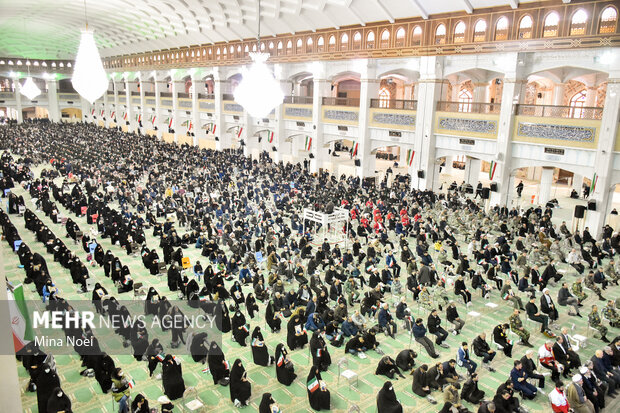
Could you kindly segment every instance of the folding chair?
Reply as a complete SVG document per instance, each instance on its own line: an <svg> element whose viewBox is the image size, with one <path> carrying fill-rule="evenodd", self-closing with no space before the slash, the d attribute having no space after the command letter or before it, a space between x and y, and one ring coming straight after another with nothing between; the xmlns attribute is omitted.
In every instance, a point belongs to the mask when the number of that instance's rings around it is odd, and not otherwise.
<svg viewBox="0 0 620 413"><path fill-rule="evenodd" d="M349 386L349 390L351 389L351 385L353 380L355 380L356 388L358 385L358 377L357 373L349 369L348 368L348 359L344 357L339 359L337 363L338 367L338 378L337 382L339 385L340 376L345 377L348 381Z"/></svg>
<svg viewBox="0 0 620 413"><path fill-rule="evenodd" d="M184 392L182 398L182 403L178 406L181 411L185 411L194 412L203 411L204 405L198 398L197 392L196 388L192 386L187 388Z"/></svg>
<svg viewBox="0 0 620 413"><path fill-rule="evenodd" d="M138 299L146 296L146 290L144 286L143 288L143 283L134 283L133 289L134 295L134 299Z"/></svg>

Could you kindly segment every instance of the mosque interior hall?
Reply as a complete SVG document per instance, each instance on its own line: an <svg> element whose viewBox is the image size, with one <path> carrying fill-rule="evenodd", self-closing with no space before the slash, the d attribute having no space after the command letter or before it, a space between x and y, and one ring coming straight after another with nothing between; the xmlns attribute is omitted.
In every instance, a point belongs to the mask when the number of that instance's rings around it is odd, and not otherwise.
<svg viewBox="0 0 620 413"><path fill-rule="evenodd" d="M6 0L0 6L0 232L0 397L3 411L14 413L144 413L217 412L299 413L329 411L340 413L614 413L620 408L620 0L216 0Z"/></svg>

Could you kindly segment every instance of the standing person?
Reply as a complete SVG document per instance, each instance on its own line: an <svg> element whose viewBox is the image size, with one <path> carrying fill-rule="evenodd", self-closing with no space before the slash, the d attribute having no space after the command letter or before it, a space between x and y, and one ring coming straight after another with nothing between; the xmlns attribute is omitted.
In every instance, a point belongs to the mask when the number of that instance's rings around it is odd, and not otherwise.
<svg viewBox="0 0 620 413"><path fill-rule="evenodd" d="M47 412L47 407L50 397L52 397L56 388L60 387L60 381L55 371L47 364L44 364L40 367L38 367L39 371L35 377L35 381L37 397L38 412Z"/></svg>
<svg viewBox="0 0 620 413"><path fill-rule="evenodd" d="M517 184L516 189L516 191L519 198L522 196L522 192L524 188L524 185L522 181L521 181Z"/></svg>
<svg viewBox="0 0 620 413"><path fill-rule="evenodd" d="M320 369L316 366L312 366L306 380L308 398L311 408L315 410L330 410L331 406L330 397L330 393L321 377Z"/></svg>
<svg viewBox="0 0 620 413"><path fill-rule="evenodd" d="M402 413L403 409L401 404L397 398L391 382L390 381L386 381L381 389L378 393L376 398L377 404L377 413Z"/></svg>
<svg viewBox="0 0 620 413"><path fill-rule="evenodd" d="M251 395L251 384L248 380L246 371L240 359L236 359L231 370L230 379L230 398L236 408L248 406Z"/></svg>
<svg viewBox="0 0 620 413"><path fill-rule="evenodd" d="M321 371L327 371L327 370L331 364L331 357L326 345L325 341L322 336L318 331L315 331L310 341L310 350L312 357L313 361L313 365L318 366Z"/></svg>

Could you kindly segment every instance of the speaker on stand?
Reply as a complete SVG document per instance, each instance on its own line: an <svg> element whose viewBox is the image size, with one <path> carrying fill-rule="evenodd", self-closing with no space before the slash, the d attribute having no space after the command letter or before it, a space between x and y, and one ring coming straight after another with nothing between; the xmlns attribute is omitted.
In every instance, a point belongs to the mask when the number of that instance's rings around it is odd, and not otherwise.
<svg viewBox="0 0 620 413"><path fill-rule="evenodd" d="M584 219L586 214L586 210L587 210L585 205L575 205L573 221L572 230L573 233L577 229L579 229Z"/></svg>

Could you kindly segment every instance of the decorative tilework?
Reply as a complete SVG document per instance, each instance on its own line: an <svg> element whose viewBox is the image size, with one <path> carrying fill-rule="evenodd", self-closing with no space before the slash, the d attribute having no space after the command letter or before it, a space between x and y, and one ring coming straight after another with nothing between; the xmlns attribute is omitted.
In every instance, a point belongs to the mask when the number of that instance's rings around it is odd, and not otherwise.
<svg viewBox="0 0 620 413"><path fill-rule="evenodd" d="M224 106L224 111L237 112L243 112L243 108L241 105L234 103L225 103Z"/></svg>
<svg viewBox="0 0 620 413"><path fill-rule="evenodd" d="M415 126L416 119L415 115L402 114L398 113L394 113L375 112L373 115L373 121L377 123L386 124L396 125L411 126Z"/></svg>
<svg viewBox="0 0 620 413"><path fill-rule="evenodd" d="M596 131L596 127L588 127L570 126L550 124L540 124L520 122L518 123L517 134L518 136L547 139L555 139L582 142L594 142Z"/></svg>
<svg viewBox="0 0 620 413"><path fill-rule="evenodd" d="M164 106L172 106L172 99L161 99L161 105Z"/></svg>
<svg viewBox="0 0 620 413"><path fill-rule="evenodd" d="M498 125L497 121L490 120L468 119L441 117L438 122L440 129L452 130L462 132L475 132L485 134L496 134L497 132Z"/></svg>
<svg viewBox="0 0 620 413"><path fill-rule="evenodd" d="M199 102L199 108L201 109L214 110L215 106L214 102Z"/></svg>
<svg viewBox="0 0 620 413"><path fill-rule="evenodd" d="M183 108L192 108L192 101L188 101L180 100L178 102L178 107Z"/></svg>
<svg viewBox="0 0 620 413"><path fill-rule="evenodd" d="M132 98L132 103L135 104L140 104L141 102L139 97L137 98Z"/></svg>
<svg viewBox="0 0 620 413"><path fill-rule="evenodd" d="M346 121L357 122L359 118L359 114L356 112L340 110L324 110L324 116L326 119L339 120Z"/></svg>
<svg viewBox="0 0 620 413"><path fill-rule="evenodd" d="M145 100L145 104L151 106L155 106L156 104L156 100L153 98L146 98Z"/></svg>
<svg viewBox="0 0 620 413"><path fill-rule="evenodd" d="M308 108L298 107L293 107L287 106L285 109L285 116L311 118L312 116L312 109Z"/></svg>

